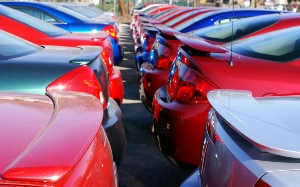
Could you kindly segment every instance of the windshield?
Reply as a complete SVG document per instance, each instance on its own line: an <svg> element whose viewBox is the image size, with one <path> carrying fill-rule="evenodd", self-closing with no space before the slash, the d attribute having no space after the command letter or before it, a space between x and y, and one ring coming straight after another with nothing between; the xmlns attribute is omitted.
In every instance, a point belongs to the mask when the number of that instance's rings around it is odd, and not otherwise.
<svg viewBox="0 0 300 187"><path fill-rule="evenodd" d="M300 30L300 26L294 27L282 30L276 31L250 38L236 41L237 42L232 43L232 51L238 54L255 58L259 58L261 59L279 62L287 62L292 61L300 57L300 36L299 34ZM224 45L227 49L231 50L231 44L229 43Z"/></svg>
<svg viewBox="0 0 300 187"><path fill-rule="evenodd" d="M6 60L11 58L15 58L21 56L37 52L42 49L42 48L34 44L24 40L12 35L0 30L0 39L1 37L0 44L0 60Z"/></svg>
<svg viewBox="0 0 300 187"><path fill-rule="evenodd" d="M237 39L252 33L259 30L267 27L276 23L281 19L278 15L268 15L264 17L261 17L264 19L251 18L247 18L238 20L233 23L227 23L208 27L194 31L187 33L194 36L195 36L212 41L226 43Z"/></svg>
<svg viewBox="0 0 300 187"><path fill-rule="evenodd" d="M3 6L0 6L0 14L4 15L4 16L8 17L25 24L42 32L50 36L57 37L55 36L60 36L68 34L69 32L62 29L46 22L40 20L34 17L28 15L19 11Z"/></svg>

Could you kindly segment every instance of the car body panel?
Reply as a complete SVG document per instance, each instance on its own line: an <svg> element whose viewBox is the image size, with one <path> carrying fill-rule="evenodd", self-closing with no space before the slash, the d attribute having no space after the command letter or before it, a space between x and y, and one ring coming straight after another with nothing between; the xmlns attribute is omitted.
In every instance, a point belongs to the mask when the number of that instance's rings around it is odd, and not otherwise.
<svg viewBox="0 0 300 187"><path fill-rule="evenodd" d="M253 132L249 131L245 134L240 133L239 129L241 126L246 127L251 127L256 124L251 119L255 119L266 124L252 130L257 132L266 127L272 127L267 131L270 133L264 133L264 137L270 137L269 142L274 143L272 148L279 148L282 141L278 141L277 135L285 132L285 128L277 128L273 122L275 118L293 130L288 133L292 133L299 134L297 122L298 115L294 111L298 108L299 96L289 96L258 98L253 98L250 92L233 90L218 90L209 92L208 97L212 105L211 116L218 116L214 128L216 133L221 138L214 144L206 130L203 145L202 155L204 155L200 167L200 175L203 186L209 185L222 186L229 183L235 186L245 185L246 186L254 186L260 180L262 180L271 186L297 186L299 183L299 160L293 155L279 156L288 151L286 148L275 153L271 150L262 150L261 147L264 143L259 145L250 140L248 136ZM216 174L223 177L218 181L208 176L212 173ZM239 121L238 124L231 120L238 114ZM287 115L283 112L286 108L291 109ZM243 107L249 102L254 107ZM258 112L262 110L264 114L269 113L272 114L265 116ZM225 107L227 107L227 113L223 113ZM221 113L225 114L224 119ZM293 138L288 136L283 139L289 138ZM229 111L233 112L231 116ZM240 112L236 112L237 108ZM296 149L294 153L298 153Z"/></svg>
<svg viewBox="0 0 300 187"><path fill-rule="evenodd" d="M7 92L1 92L1 107L2 128L1 141L4 149L1 155L1 175L0 186L42 186L46 185L57 186L84 186L95 185L116 186L117 179L115 173L110 146L101 124L103 116L103 110L102 105L97 98L88 94L76 92L50 92L46 95L42 95ZM91 176L87 178L81 178L78 176ZM81 136L73 136L79 132ZM16 115L20 118L11 117Z"/></svg>

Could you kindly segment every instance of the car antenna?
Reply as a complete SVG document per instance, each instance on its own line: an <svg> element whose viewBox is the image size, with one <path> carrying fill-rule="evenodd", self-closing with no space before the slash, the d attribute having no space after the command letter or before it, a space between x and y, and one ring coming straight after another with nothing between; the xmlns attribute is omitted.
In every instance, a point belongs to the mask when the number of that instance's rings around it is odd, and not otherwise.
<svg viewBox="0 0 300 187"><path fill-rule="evenodd" d="M232 50L233 36L233 24L234 10L234 0L232 0L232 10L233 8L232 14L232 18L230 18L232 28L231 29L232 32L231 37L231 41L230 46L231 44L230 54L230 58L229 63L228 61L229 66L233 66L232 54Z"/></svg>

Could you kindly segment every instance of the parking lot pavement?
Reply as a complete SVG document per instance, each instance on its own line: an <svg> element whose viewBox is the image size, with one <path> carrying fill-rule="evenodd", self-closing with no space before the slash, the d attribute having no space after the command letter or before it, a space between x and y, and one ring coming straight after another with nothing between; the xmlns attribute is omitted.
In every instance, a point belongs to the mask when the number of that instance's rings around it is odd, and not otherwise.
<svg viewBox="0 0 300 187"><path fill-rule="evenodd" d="M174 187L179 186L185 178L189 175L190 171L184 171L171 164L159 151L159 150L155 143L151 130L152 121L151 114L143 105L140 101L138 88L137 75L134 66L134 48L131 34L129 30L129 24L119 24L120 32L120 38L124 46L125 56L121 64L117 67L121 70L125 88L125 95L123 103L121 106L123 117L123 122L126 135L127 145L124 157L121 165L118 170L119 186L122 187Z"/></svg>

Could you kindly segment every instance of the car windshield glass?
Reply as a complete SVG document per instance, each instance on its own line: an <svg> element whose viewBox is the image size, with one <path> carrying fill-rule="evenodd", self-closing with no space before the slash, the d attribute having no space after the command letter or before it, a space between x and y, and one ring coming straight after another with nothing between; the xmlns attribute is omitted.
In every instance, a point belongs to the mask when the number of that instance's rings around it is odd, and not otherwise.
<svg viewBox="0 0 300 187"><path fill-rule="evenodd" d="M93 18L98 16L99 14L95 12L90 10L87 8L83 6L75 5L76 6L72 5L64 5L62 6L78 13L90 18Z"/></svg>
<svg viewBox="0 0 300 187"><path fill-rule="evenodd" d="M40 20L34 17L28 15L19 11L3 6L0 6L0 14L4 15L4 16L8 17L25 24L38 30L50 36L57 37L55 36L60 36L68 34L69 32L62 29L46 22Z"/></svg>
<svg viewBox="0 0 300 187"><path fill-rule="evenodd" d="M3 31L0 31L0 39L1 37L0 44L0 60L4 60L14 58L28 54L29 54L37 52L42 49L42 48L32 43L28 42L24 40L14 36Z"/></svg>
<svg viewBox="0 0 300 187"><path fill-rule="evenodd" d="M287 62L292 61L300 57L300 37L299 33L300 31L300 27L294 27L286 29L272 32L266 34L260 35L253 37L247 39L239 40L231 44L229 42L223 46L230 50L232 46L232 51L238 54L255 58L279 62Z"/></svg>
<svg viewBox="0 0 300 187"><path fill-rule="evenodd" d="M208 27L191 32L187 33L194 36L195 36L212 41L226 43L237 39L247 35L278 22L281 18L277 15L267 15L264 19L250 18L241 19L237 21L236 20L232 26L232 23L227 23Z"/></svg>

